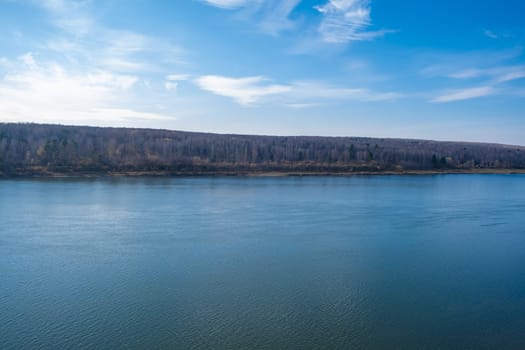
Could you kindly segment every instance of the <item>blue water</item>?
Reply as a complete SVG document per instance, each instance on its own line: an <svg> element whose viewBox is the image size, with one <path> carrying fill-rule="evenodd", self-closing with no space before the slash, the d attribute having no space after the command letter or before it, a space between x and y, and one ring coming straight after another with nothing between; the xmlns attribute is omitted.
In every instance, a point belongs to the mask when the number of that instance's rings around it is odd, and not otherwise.
<svg viewBox="0 0 525 350"><path fill-rule="evenodd" d="M0 180L0 349L525 349L525 175L443 175L439 176L376 176L370 177L102 179Z"/></svg>

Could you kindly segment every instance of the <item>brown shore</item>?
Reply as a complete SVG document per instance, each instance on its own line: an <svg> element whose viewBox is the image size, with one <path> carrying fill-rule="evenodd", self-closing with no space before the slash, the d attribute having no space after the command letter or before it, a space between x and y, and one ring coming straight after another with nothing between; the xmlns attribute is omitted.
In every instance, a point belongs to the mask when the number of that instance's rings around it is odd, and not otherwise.
<svg viewBox="0 0 525 350"><path fill-rule="evenodd" d="M241 171L194 172L152 171L119 171L97 172L57 172L40 170L35 172L5 173L0 172L0 179L19 178L91 178L114 177L237 177L292 177L315 176L335 176L339 177L356 176L372 176L413 175L435 175L458 174L525 174L525 169L457 169L435 170L408 170L386 171L365 171L343 172L332 172L328 171L324 172L288 171L251 171L247 172Z"/></svg>

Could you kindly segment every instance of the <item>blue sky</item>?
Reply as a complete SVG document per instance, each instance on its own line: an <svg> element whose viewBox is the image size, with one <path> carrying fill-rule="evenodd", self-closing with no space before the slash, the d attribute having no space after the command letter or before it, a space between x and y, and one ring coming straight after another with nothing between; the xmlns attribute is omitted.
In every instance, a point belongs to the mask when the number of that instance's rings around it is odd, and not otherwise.
<svg viewBox="0 0 525 350"><path fill-rule="evenodd" d="M496 1L450 0L435 1L407 0L188 0L166 1L127 0L82 1L48 0L0 0L0 121L9 121L160 128L228 133L397 137L495 142L525 145L525 2L518 0Z"/></svg>

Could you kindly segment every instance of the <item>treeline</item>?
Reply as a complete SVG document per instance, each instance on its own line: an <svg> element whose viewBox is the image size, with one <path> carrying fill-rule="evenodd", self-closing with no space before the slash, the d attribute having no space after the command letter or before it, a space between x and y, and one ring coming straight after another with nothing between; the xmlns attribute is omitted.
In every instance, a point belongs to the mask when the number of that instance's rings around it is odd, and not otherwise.
<svg viewBox="0 0 525 350"><path fill-rule="evenodd" d="M289 137L211 134L163 130L26 124L0 124L0 174L5 176L26 175L108 173L134 173L193 174L278 172L295 173L397 172L422 170L427 171L439 171L487 169L525 169L525 147L493 144L415 140L343 137Z"/></svg>

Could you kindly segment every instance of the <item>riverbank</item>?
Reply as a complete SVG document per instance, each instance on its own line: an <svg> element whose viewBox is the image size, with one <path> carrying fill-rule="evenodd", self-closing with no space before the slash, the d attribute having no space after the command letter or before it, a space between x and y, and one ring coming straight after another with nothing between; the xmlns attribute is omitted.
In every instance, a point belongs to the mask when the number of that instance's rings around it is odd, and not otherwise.
<svg viewBox="0 0 525 350"><path fill-rule="evenodd" d="M119 177L224 177L291 177L314 176L368 176L381 175L385 176L392 175L434 175L457 174L525 174L525 169L448 169L444 170L408 170L386 171L321 171L317 172L299 171L218 171L213 172L197 171L184 171L180 172L174 171L115 171L93 172L75 172L33 171L6 173L0 172L0 178L74 178Z"/></svg>

